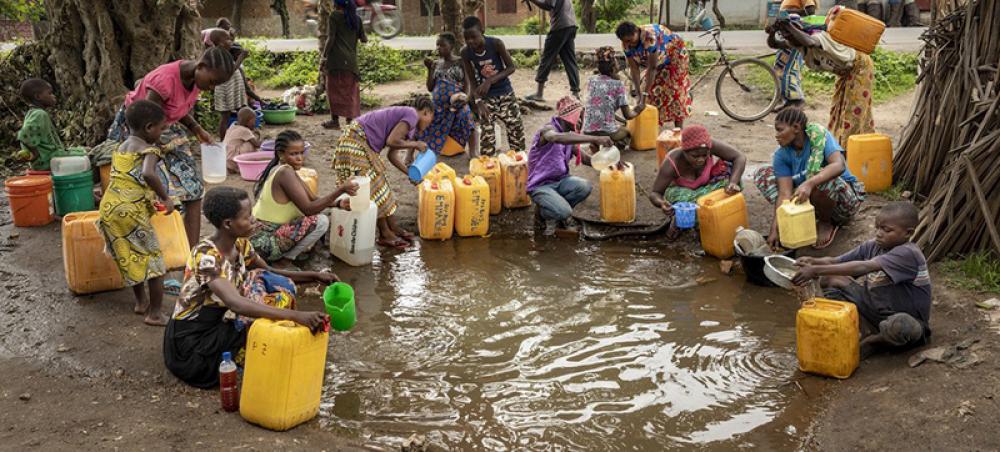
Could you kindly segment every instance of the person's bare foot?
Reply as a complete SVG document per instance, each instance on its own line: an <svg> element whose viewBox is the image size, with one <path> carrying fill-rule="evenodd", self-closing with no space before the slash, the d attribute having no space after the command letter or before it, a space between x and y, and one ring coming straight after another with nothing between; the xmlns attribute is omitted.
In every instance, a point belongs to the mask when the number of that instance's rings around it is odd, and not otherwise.
<svg viewBox="0 0 1000 452"><path fill-rule="evenodd" d="M329 120L324 122L320 125L325 129L330 130L340 130L341 126L339 120Z"/></svg>
<svg viewBox="0 0 1000 452"><path fill-rule="evenodd" d="M393 234L397 237L407 241L413 241L415 238L414 234L400 227L394 227L392 230Z"/></svg>
<svg viewBox="0 0 1000 452"><path fill-rule="evenodd" d="M166 326L168 319L166 316L161 313L154 314L148 315L144 318L144 323L151 326Z"/></svg>
<svg viewBox="0 0 1000 452"><path fill-rule="evenodd" d="M667 231L666 236L667 240L671 241L675 241L681 236L682 230L676 226L676 221L671 219L671 223Z"/></svg>
<svg viewBox="0 0 1000 452"><path fill-rule="evenodd" d="M134 313L138 315L142 315L146 314L147 309L148 311L149 303L147 299L146 301L142 302L141 303L137 301L134 306Z"/></svg>

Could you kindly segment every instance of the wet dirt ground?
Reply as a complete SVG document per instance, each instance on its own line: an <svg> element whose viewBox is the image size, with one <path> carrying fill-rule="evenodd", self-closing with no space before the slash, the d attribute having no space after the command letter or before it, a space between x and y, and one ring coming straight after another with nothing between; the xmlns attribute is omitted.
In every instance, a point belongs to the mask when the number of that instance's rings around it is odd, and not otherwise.
<svg viewBox="0 0 1000 452"><path fill-rule="evenodd" d="M288 433L268 433L218 409L217 392L191 389L176 381L162 365L162 330L144 326L131 311L131 295L124 291L77 297L66 291L57 225L31 229L14 229L4 204L0 222L0 449L177 449L195 446L259 449L393 448L413 432L425 433L432 447L452 449L564 448L568 449L763 448L774 449L886 449L904 441L931 449L996 449L991 424L997 413L993 326L970 305L980 296L937 287L932 325L935 345L955 344L971 337L981 340L970 349L983 363L963 369L931 362L910 370L906 354L867 360L849 381L836 381L805 375L794 369L794 299L778 290L750 287L741 274L723 275L714 259L696 256L697 240L690 232L677 243L626 240L601 243L533 237L530 208L492 217L491 238L425 243L407 252L382 252L373 267L348 268L320 250L306 266L315 269L330 266L359 291L359 324L351 334L333 336L321 417ZM695 90L695 111L689 123L704 123L715 136L748 153L751 165L768 162L775 146L771 119L751 124L736 123L723 116L705 116L706 110L719 111L706 87ZM328 163L336 135L317 126L325 118L300 116L293 126L315 145L306 163L320 171L321 192L335 188ZM655 152L626 152L623 158L637 165L638 222L655 223L660 217L644 197L655 173ZM881 198L870 196L860 218L840 233L831 254L844 251L868 237ZM875 108L878 131L897 136L909 113L912 93ZM391 183L399 197L401 223L415 229L416 191L390 167ZM769 220L761 195L745 180L751 227L765 231ZM391 104L423 85L415 81L380 86L378 94ZM599 189L576 212L587 219L599 217ZM826 122L827 99L813 99L807 111L817 122ZM568 91L564 78L554 73L548 93L550 103ZM524 117L529 136L552 114L543 111ZM513 76L519 95L529 93L532 75L523 71ZM462 156L445 160L462 174L469 160ZM571 171L596 183L596 172L580 166ZM305 308L320 308L308 294L302 299ZM250 184L231 177L227 184L248 188Z"/></svg>

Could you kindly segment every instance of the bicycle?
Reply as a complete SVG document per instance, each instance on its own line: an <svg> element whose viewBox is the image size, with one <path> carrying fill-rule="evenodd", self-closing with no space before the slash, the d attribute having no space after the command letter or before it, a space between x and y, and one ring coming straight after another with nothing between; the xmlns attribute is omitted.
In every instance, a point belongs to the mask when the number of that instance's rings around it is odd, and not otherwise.
<svg viewBox="0 0 1000 452"><path fill-rule="evenodd" d="M716 80L715 94L718 105L728 116L739 121L749 122L758 120L770 114L776 106L780 98L778 77L771 65L757 57L742 58L734 61L730 59L724 49L721 39L722 32L720 27L712 24L711 18L706 17L707 9L702 6L695 17L691 22L711 27L699 37L710 35L719 56L698 79L692 82L691 92L717 67L725 67ZM691 61L695 61L695 49L690 50Z"/></svg>

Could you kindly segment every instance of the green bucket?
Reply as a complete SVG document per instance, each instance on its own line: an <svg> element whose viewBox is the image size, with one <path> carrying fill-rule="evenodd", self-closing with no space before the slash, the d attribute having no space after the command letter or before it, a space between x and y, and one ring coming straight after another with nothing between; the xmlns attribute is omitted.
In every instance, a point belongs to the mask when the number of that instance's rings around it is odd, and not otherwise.
<svg viewBox="0 0 1000 452"><path fill-rule="evenodd" d="M93 176L91 170L74 174L59 176L53 176L54 197L55 211L58 216L64 216L72 212L91 211L96 210L95 205L93 191Z"/></svg>
<svg viewBox="0 0 1000 452"><path fill-rule="evenodd" d="M337 282L328 286L323 293L323 298L327 314L330 316L330 322L333 329L337 331L348 331L356 324L356 313L354 292L351 286L342 282Z"/></svg>

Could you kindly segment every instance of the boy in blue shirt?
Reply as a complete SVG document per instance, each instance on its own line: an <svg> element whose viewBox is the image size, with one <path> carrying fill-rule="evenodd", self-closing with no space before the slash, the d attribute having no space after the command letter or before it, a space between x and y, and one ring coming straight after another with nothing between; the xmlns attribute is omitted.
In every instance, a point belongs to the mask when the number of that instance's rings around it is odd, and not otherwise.
<svg viewBox="0 0 1000 452"><path fill-rule="evenodd" d="M817 236L816 249L824 249L832 243L839 228L850 221L858 211L864 199L864 186L848 170L841 146L826 128L816 123L809 123L806 114L800 109L789 107L778 113L775 123L776 137L780 147L773 154L773 166L763 166L754 173L754 182L765 198L776 207L786 200L792 200L797 203L809 202L814 206L817 220ZM772 246L776 245L779 238L776 221L772 221L771 231L768 240Z"/></svg>
<svg viewBox="0 0 1000 452"><path fill-rule="evenodd" d="M857 306L862 337L860 354L863 358L880 348L906 348L927 343L931 334L929 323L931 304L931 286L926 259L917 245L909 240L918 222L918 211L911 202L893 202L882 208L877 217L875 238L840 256L823 258L803 257L795 262L800 268L793 278L794 284L802 285L818 277L827 298L851 302Z"/></svg>

